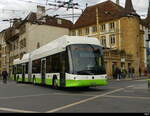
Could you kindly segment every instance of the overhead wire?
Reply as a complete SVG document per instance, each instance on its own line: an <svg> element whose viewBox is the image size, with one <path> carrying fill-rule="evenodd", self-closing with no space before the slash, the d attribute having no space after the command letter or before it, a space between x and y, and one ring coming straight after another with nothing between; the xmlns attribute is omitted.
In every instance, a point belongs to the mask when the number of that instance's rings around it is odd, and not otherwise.
<svg viewBox="0 0 150 116"><path fill-rule="evenodd" d="M59 15L63 18L71 18L72 16L72 14L61 14ZM45 4L35 2L31 1L21 0L19 0L17 1L30 3L38 4L45 5ZM22 12L20 11L24 12L28 12L24 10L15 10L5 9L4 10L11 11ZM51 12L51 14L56 12L56 11L60 9L59 6L56 10ZM74 14L74 17L78 17L80 16L76 16L79 14ZM37 28L35 27L34 29L28 31L36 30L35 29ZM55 2L53 1L52 1L48 0L48 2ZM39 26L38 24L37 27ZM61 8L63 8L62 6ZM65 12L67 12L66 10ZM45 1L46 1L46 0L45 0Z"/></svg>

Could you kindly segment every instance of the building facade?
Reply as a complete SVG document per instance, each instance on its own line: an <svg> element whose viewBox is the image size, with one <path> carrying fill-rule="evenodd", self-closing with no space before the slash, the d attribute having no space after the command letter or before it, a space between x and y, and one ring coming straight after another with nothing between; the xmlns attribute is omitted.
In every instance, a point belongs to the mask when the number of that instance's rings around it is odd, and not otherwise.
<svg viewBox="0 0 150 116"><path fill-rule="evenodd" d="M133 67L135 72L135 76L139 76L139 71L140 69L144 75L144 73L147 67L146 50L145 46L146 44L146 40L147 36L145 32L149 28L145 28L145 30L140 29L140 26L145 27L141 21L140 17L135 11L133 7L132 2L131 0L126 0L126 3L125 8L121 7L117 1L117 4L112 2L108 0L108 1L92 6L86 8L83 13L79 18L71 31L71 35L77 36L76 35L93 37L97 37L102 45L105 47L104 52L105 50L104 54L105 64L108 76L112 77L114 74L116 66L117 67L128 70L131 67Z"/></svg>
<svg viewBox="0 0 150 116"><path fill-rule="evenodd" d="M8 72L7 68L8 70L8 62L9 64L8 59L9 61L8 56L8 51L5 39L5 30L1 32L0 33L0 74L1 74L3 70L7 70Z"/></svg>
<svg viewBox="0 0 150 116"><path fill-rule="evenodd" d="M9 72L13 72L11 70L12 68L13 60L18 58L22 58L23 54L28 53L46 44L51 41L56 39L64 35L68 35L69 33L69 28L72 27L72 22L68 20L57 18L49 16L41 15L37 12L38 13L31 13L23 20L19 20L14 22L12 27L11 27L6 30L5 31L4 37L7 44L7 48L9 52L7 55L9 58L9 66L7 66L7 69L9 69Z"/></svg>
<svg viewBox="0 0 150 116"><path fill-rule="evenodd" d="M148 61L150 61L147 54L147 48L149 48L150 32L150 24L149 26L150 18L150 4L149 7L148 14L146 19L141 19L134 9L131 0L126 0L125 9L119 5L119 0L115 3L109 0L93 6L87 7L81 15L75 24L72 24L72 22L67 20L54 17L46 16L44 7L37 6L37 13L31 13L23 20L19 20L14 22L12 27L9 28L0 33L1 40L6 40L1 42L2 47L1 52L4 55L1 55L2 62L5 61L5 64L1 64L1 71L5 67L7 67L7 70L12 68L11 67L14 59L21 58L23 54L28 53L63 35L82 36L94 37L98 38L100 43L104 46L104 57L106 69L107 73L110 78L113 78L115 71L116 67L127 70L133 66L135 72L135 76L139 76L139 71L140 69L143 75L147 69Z"/></svg>

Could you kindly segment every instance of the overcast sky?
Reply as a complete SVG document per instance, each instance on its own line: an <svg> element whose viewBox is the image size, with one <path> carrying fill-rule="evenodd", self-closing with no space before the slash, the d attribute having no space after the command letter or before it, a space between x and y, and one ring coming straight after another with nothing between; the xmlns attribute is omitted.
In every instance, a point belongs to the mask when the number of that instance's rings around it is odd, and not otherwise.
<svg viewBox="0 0 150 116"><path fill-rule="evenodd" d="M36 10L36 6L37 4L44 5L46 4L46 0L0 0L0 31L1 31L6 28L8 28L10 24L7 22L1 21L5 19L18 18L25 18L31 11L35 12ZM147 15L148 3L149 0L132 0L133 2L134 7L138 14L142 16L143 18ZM78 2L79 3L81 8L84 9L86 5L87 2L88 4L89 5L93 5L97 3L100 3L107 0L74 0L74 2ZM67 9L62 9L54 10L50 10L47 12L49 15L62 14L66 14L66 13L70 14L72 12L71 10L67 11L65 10ZM120 5L124 7L125 0L120 0ZM79 10L75 10L76 13L80 14L82 12ZM56 0L48 0L48 3L54 3L52 2ZM69 1L67 0L59 0L62 1ZM114 2L117 0L111 0ZM50 6L45 7L48 8L50 8Z"/></svg>

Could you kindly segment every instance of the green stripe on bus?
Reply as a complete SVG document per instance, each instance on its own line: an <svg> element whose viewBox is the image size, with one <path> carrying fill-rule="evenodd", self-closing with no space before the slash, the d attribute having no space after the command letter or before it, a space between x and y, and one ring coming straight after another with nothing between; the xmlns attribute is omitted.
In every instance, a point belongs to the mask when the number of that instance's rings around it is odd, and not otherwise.
<svg viewBox="0 0 150 116"><path fill-rule="evenodd" d="M52 85L52 79L46 79L45 83L47 84L45 85ZM60 79L56 80L58 81L58 86L60 86Z"/></svg>
<svg viewBox="0 0 150 116"><path fill-rule="evenodd" d="M28 78L25 78L25 82L29 82Z"/></svg>
<svg viewBox="0 0 150 116"><path fill-rule="evenodd" d="M37 84L41 84L42 83L41 78L35 78L35 83Z"/></svg>
<svg viewBox="0 0 150 116"><path fill-rule="evenodd" d="M107 79L99 79L95 80L66 80L65 88L66 87L78 87L93 86L103 86L108 84L108 83ZM42 83L42 79L40 78L35 77L35 83L37 84L41 84ZM52 79L45 79L45 84L48 85L52 85ZM60 79L58 79L58 86L60 86ZM19 78L18 82L21 82L22 80L22 78ZM25 82L28 82L28 78L25 78Z"/></svg>
<svg viewBox="0 0 150 116"><path fill-rule="evenodd" d="M108 83L107 79L100 79L98 80L66 80L66 87L79 87L92 86L103 86L108 84Z"/></svg>
<svg viewBox="0 0 150 116"><path fill-rule="evenodd" d="M45 80L46 85L52 85L52 79L46 79L46 82Z"/></svg>

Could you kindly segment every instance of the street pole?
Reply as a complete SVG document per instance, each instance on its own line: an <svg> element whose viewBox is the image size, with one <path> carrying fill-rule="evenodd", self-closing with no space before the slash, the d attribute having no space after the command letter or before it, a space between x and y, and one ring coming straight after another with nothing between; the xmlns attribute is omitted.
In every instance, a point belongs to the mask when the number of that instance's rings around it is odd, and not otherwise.
<svg viewBox="0 0 150 116"><path fill-rule="evenodd" d="M72 5L72 21L74 24L74 5Z"/></svg>
<svg viewBox="0 0 150 116"><path fill-rule="evenodd" d="M100 37L100 32L99 21L99 17L98 12L99 14L98 8L96 8L96 17L97 29L97 37L100 42L100 38L99 35Z"/></svg>

